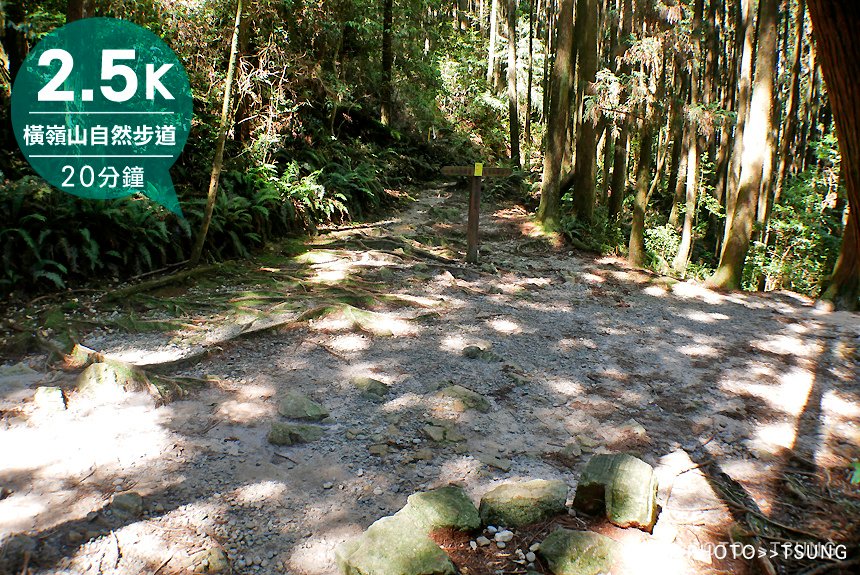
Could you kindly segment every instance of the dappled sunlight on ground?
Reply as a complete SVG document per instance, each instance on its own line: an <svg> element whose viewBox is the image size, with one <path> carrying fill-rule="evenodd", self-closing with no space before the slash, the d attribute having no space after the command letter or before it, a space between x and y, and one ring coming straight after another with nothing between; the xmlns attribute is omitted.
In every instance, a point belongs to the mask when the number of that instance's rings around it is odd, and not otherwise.
<svg viewBox="0 0 860 575"><path fill-rule="evenodd" d="M27 410L2 406L0 487L9 486L12 494L0 500L0 533L27 533L37 539L36 574L118 565L121 572L191 573L204 551L224 550L235 574L333 575L335 546L400 508L411 493L456 481L475 499L503 481L526 478L562 479L573 489L591 453L630 451L656 467L662 511L653 535L607 526L596 527L623 544L625 565L617 573L750 573L750 562L715 559L705 546L729 542L731 527L756 513L796 528L856 541L858 534L835 509L848 509L847 465L860 456L860 400L856 356L860 332L855 316L823 315L805 299L786 294L763 296L715 293L694 282L677 283L630 268L619 258L577 258L538 241L523 249L521 236L510 233L526 223L524 210L504 208L482 222L488 237L481 267L466 267L446 257L409 254L411 243L373 244L373 251L348 242L381 241L386 230L336 232L337 249L310 249L298 258L253 263L249 271L188 290L191 298L230 302L181 316L197 329L132 334L98 331L83 340L90 346L147 364L160 363L204 349L206 354L167 370L208 384L170 405L88 406L74 390L73 374L62 375L56 384L66 390L70 408L47 418L21 390L2 392ZM305 444L273 446L266 439L272 423L286 421L276 411L286 391L301 393L323 405L330 415L319 424L323 439ZM114 494L132 490L144 495L144 512L130 519L109 512ZM438 237L437 230L410 211L397 222L401 233ZM455 383L476 393L483 402L473 406L440 392ZM353 381L358 375L383 382L382 395L368 397ZM439 193L436 204L463 208L463 195ZM797 537L764 521L756 527L769 537ZM451 233L445 253L462 249L462 237Z"/></svg>

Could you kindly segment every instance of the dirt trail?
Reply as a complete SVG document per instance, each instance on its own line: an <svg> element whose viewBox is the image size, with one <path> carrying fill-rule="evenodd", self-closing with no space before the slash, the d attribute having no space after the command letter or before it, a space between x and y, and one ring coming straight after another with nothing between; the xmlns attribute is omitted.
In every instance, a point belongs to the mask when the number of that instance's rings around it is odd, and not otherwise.
<svg viewBox="0 0 860 575"><path fill-rule="evenodd" d="M217 344L221 351L175 373L212 380L213 384L161 408L137 394L113 405L99 405L68 391L68 409L51 413L32 400L36 385L73 388L75 374L53 371L4 380L0 390L0 543L8 557L27 547L32 573L183 573L217 561L212 549L226 552L235 573L335 574L332 549L382 516L397 511L412 492L452 482L463 485L476 501L490 487L514 478L563 479L573 488L590 453L620 450L635 452L658 469L662 514L653 536L606 527L603 532L625 542L625 557L637 573L744 573L748 562L713 559L701 546L728 541L732 522L752 524L767 541L799 538L764 518L819 535L857 542L860 535L849 522L860 506L857 488L847 484L849 462L860 458L860 324L856 315L818 312L808 300L794 294L722 294L629 268L620 259L568 253L531 234L527 213L520 207L488 201L483 208L481 266L467 267L442 260L464 250L465 191L449 185L425 190L401 215L376 225L323 233L316 243L337 242L290 257L278 248L256 265L275 277L298 278L294 294L306 296L319 286L345 286L350 304L303 324ZM98 330L83 338L86 346L138 363L169 361L214 344L262 314L239 306L232 317L187 313L182 320L196 328L149 333ZM302 446L274 447L265 440L281 395L292 389L320 401L332 414L321 440ZM265 302L273 286L225 281L157 293L159 300L175 303L212 294ZM488 413L466 408L437 391L454 383L480 393L491 405ZM368 401L350 382L354 376L371 376L390 386L385 402ZM143 495L143 513L135 517L120 514L109 504L114 493L131 490ZM449 427L454 441L432 442L424 428L429 424ZM291 318L318 303L311 298L276 310ZM468 358L462 351L472 344L484 350ZM795 571L804 563L783 563Z"/></svg>

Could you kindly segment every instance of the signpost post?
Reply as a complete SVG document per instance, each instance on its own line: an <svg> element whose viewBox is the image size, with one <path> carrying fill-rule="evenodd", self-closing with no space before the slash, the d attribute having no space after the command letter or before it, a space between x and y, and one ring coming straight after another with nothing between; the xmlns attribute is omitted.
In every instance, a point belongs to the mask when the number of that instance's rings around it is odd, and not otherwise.
<svg viewBox="0 0 860 575"><path fill-rule="evenodd" d="M468 215L467 234L467 263L478 263L478 230L481 183L483 177L505 177L511 175L512 170L508 168L490 167L484 167L482 163L477 163L472 166L446 166L441 169L443 175L452 176L469 176L471 180Z"/></svg>

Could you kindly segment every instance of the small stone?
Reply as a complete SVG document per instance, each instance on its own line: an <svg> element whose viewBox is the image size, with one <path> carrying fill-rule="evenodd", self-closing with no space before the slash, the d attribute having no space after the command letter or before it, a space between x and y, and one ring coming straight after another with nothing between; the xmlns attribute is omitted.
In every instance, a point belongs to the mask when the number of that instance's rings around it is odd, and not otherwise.
<svg viewBox="0 0 860 575"><path fill-rule="evenodd" d="M463 348L462 352L463 356L469 359L477 359L482 356L483 350L478 346L474 345L470 345Z"/></svg>
<svg viewBox="0 0 860 575"><path fill-rule="evenodd" d="M487 537L483 536L478 536L480 537L477 537L475 541L476 541L477 545L482 547L490 545L491 541Z"/></svg>
<svg viewBox="0 0 860 575"><path fill-rule="evenodd" d="M438 396L451 398L460 404L463 409L457 411L462 411L466 409L473 409L483 413L489 412L491 408L489 401L480 394L474 391L459 385L452 385L442 389L436 394Z"/></svg>
<svg viewBox="0 0 860 575"><path fill-rule="evenodd" d="M41 386L36 389L34 396L34 404L41 410L56 412L62 411L66 409L66 401L62 390L58 387L47 387Z"/></svg>
<svg viewBox="0 0 860 575"><path fill-rule="evenodd" d="M140 516L143 511L143 499L137 492L125 492L119 493L113 496L111 504L111 508L114 512L121 513L135 517Z"/></svg>
<svg viewBox="0 0 860 575"><path fill-rule="evenodd" d="M360 391L363 398L376 402L382 401L389 392L388 386L384 383L378 380L368 377L360 376L362 377L354 377L351 381L352 385Z"/></svg>
<svg viewBox="0 0 860 575"><path fill-rule="evenodd" d="M356 476L358 477L362 477L364 474L365 473L363 468L359 468L356 472Z"/></svg>
<svg viewBox="0 0 860 575"><path fill-rule="evenodd" d="M537 542L530 545L529 550L533 552L537 552L541 547L541 543Z"/></svg>
<svg viewBox="0 0 860 575"><path fill-rule="evenodd" d="M498 528L492 525L488 525L486 529L487 532L492 535L496 534L498 532Z"/></svg>
<svg viewBox="0 0 860 575"><path fill-rule="evenodd" d="M427 437L433 441L438 442L444 441L445 437L445 428L440 426L430 425L426 425L423 430Z"/></svg>
<svg viewBox="0 0 860 575"><path fill-rule="evenodd" d="M382 488L378 487L376 487L373 491L374 495L379 496L381 496L384 492Z"/></svg>
<svg viewBox="0 0 860 575"><path fill-rule="evenodd" d="M322 484L323 489L329 490L327 489L332 489L333 485L333 483L331 482L326 482Z"/></svg>
<svg viewBox="0 0 860 575"><path fill-rule="evenodd" d="M369 446L368 450L371 455L380 456L384 456L388 454L389 450L388 446L384 444L376 444Z"/></svg>
<svg viewBox="0 0 860 575"><path fill-rule="evenodd" d="M510 471L513 461L506 458L501 458L487 454L478 454L476 457L481 463L499 469L504 472Z"/></svg>
<svg viewBox="0 0 860 575"><path fill-rule="evenodd" d="M290 424L273 422L268 437L269 442L276 445L288 446L301 443L306 443L318 440L324 435L323 429L315 425L301 424Z"/></svg>
<svg viewBox="0 0 860 575"><path fill-rule="evenodd" d="M509 542L513 539L514 535L511 531L507 530L503 530L495 534L494 537L495 541L500 542Z"/></svg>
<svg viewBox="0 0 860 575"><path fill-rule="evenodd" d="M524 555L527 562L532 563L536 560L536 555L534 552L530 551Z"/></svg>
<svg viewBox="0 0 860 575"><path fill-rule="evenodd" d="M471 540L469 543L470 547L472 550L476 550L478 548L478 544L475 540Z"/></svg>
<svg viewBox="0 0 860 575"><path fill-rule="evenodd" d="M503 549L506 548L506 542L502 541L497 541L496 544L499 549Z"/></svg>
<svg viewBox="0 0 860 575"><path fill-rule="evenodd" d="M278 412L283 416L291 419L311 421L320 421L329 417L329 412L319 403L298 392L289 392L281 398L279 405Z"/></svg>

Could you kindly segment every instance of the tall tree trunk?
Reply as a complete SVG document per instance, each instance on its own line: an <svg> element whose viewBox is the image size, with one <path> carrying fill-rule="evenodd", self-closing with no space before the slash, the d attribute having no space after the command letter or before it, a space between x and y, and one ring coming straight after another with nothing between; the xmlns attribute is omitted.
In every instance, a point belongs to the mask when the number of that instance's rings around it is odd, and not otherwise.
<svg viewBox="0 0 860 575"><path fill-rule="evenodd" d="M599 135L597 124L590 118L584 118L580 125L576 148L575 171L573 192L573 207L577 218L584 222L590 222L593 216L595 193L596 154ZM578 0L576 15L582 25L577 27L582 36L577 53L579 65L578 79L581 94L588 95L591 85L595 82L598 62L598 16L599 8L597 0Z"/></svg>
<svg viewBox="0 0 860 575"><path fill-rule="evenodd" d="M704 147L699 145L698 126L694 119L690 119L690 124L686 135L688 139L685 145L687 154L685 196L686 200L685 205L684 222L679 247L672 265L677 272L685 272L692 248L693 237L692 235L698 196L699 156ZM693 59L690 63L690 108L696 108L699 104L699 87L700 69L699 60L702 54L701 45L701 23L703 12L703 0L697 0L695 6L692 39Z"/></svg>
<svg viewBox="0 0 860 575"><path fill-rule="evenodd" d="M509 113L511 163L518 169L521 165L520 148L520 132L517 81L517 35L516 31L517 15L517 5L516 0L509 0L508 4L507 25L508 64L507 77L507 89Z"/></svg>
<svg viewBox="0 0 860 575"><path fill-rule="evenodd" d="M632 265L642 267L645 262L644 229L645 225L645 218L652 160L653 132L652 122L646 115L646 119L642 120L640 135L640 149L636 174L636 191L628 250L628 260Z"/></svg>
<svg viewBox="0 0 860 575"><path fill-rule="evenodd" d="M743 152L745 129L749 111L753 64L753 57L755 49L755 27L752 22L758 0L741 0L738 33L743 35L741 66L738 78L737 113L736 127L728 174L727 190L725 198L726 218L724 236L724 248L734 216L737 199Z"/></svg>
<svg viewBox="0 0 860 575"><path fill-rule="evenodd" d="M66 23L94 16L95 0L68 0L67 4L66 19Z"/></svg>
<svg viewBox="0 0 860 575"><path fill-rule="evenodd" d="M492 0L490 12L490 33L487 64L486 79L488 85L493 85L496 65L496 46L498 38L498 22L499 0Z"/></svg>
<svg viewBox="0 0 860 575"><path fill-rule="evenodd" d="M237 0L236 14L231 45L227 76L225 80L225 84L219 128L209 186L203 220L189 259L189 266L196 266L200 260L214 209L219 183L220 174L223 163L223 156L228 126L231 98L234 83L236 63L238 54L239 39L243 7L243 0Z"/></svg>
<svg viewBox="0 0 860 575"><path fill-rule="evenodd" d="M534 22L535 0L529 0L529 43L528 66L527 88L525 118L525 170L530 172L531 168L532 134L531 130L532 118L532 100L533 78L533 50L534 28Z"/></svg>
<svg viewBox="0 0 860 575"><path fill-rule="evenodd" d="M628 162L628 149L629 131L632 120L628 117L621 119L622 124L617 139L616 137L613 164L613 169L610 187L609 208L609 219L615 219L620 215L623 205L626 189ZM630 42L633 26L633 7L632 0L621 0L621 17L620 44L626 51L630 46ZM621 76L630 75L631 68L629 63L623 60L619 70Z"/></svg>
<svg viewBox="0 0 860 575"><path fill-rule="evenodd" d="M854 0L808 0L810 18L813 24L822 74L827 86L830 103L832 107L841 156L841 177L845 183L849 206L848 224L843 234L840 254L828 287L823 297L834 302L837 308L851 310L858 309L860 292L860 85L857 80L860 76L860 47L855 36L860 28L860 8Z"/></svg>
<svg viewBox="0 0 860 575"><path fill-rule="evenodd" d="M392 91L392 73L393 61L392 38L393 14L393 0L383 0L382 62L381 113L381 123L386 126L390 125L391 119Z"/></svg>
<svg viewBox="0 0 860 575"><path fill-rule="evenodd" d="M755 81L750 108L750 118L744 132L742 166L735 209L718 268L709 280L710 285L724 289L737 289L741 287L743 269L750 242L760 186L761 186L768 134L771 128L773 98L776 68L778 33L778 0L759 0L759 38L755 69Z"/></svg>
<svg viewBox="0 0 860 575"><path fill-rule="evenodd" d="M538 219L546 229L552 230L557 229L559 221L561 167L565 148L567 144L567 136L570 113L570 94L572 71L573 47L573 0L562 0L558 20L556 38L556 52L551 79L551 92L547 128L547 146L544 161L540 203L537 214Z"/></svg>

